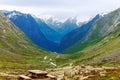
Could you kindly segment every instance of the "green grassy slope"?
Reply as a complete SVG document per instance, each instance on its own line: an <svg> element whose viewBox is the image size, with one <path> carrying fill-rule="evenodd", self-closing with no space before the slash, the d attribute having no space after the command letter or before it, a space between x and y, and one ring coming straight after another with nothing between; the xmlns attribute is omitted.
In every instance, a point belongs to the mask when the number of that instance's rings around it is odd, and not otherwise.
<svg viewBox="0 0 120 80"><path fill-rule="evenodd" d="M67 49L64 51L62 52L65 53L74 53L79 51L85 48L86 47L96 43L100 41L105 37L109 35L114 33L117 29L118 27L119 29L120 21L120 9L118 9L114 11L106 15L105 15L95 22L92 28L90 29L88 34L80 41L71 47Z"/></svg>
<svg viewBox="0 0 120 80"><path fill-rule="evenodd" d="M43 69L47 68L54 67L54 66L50 64L50 59L49 61L50 57L52 59L51 62L55 63L56 61L59 57L55 59L55 57L59 56L59 55L51 53L51 52L46 51L39 48L30 41L16 26L7 18L0 13L0 70L5 70L12 69L10 70L20 69L24 69L22 70L29 69ZM48 57L45 61L44 58L45 56L49 56ZM61 63L61 61L57 61L59 62L57 64Z"/></svg>
<svg viewBox="0 0 120 80"><path fill-rule="evenodd" d="M60 67L61 65L65 66L63 65L67 63L69 64L72 60L71 59L71 55L65 54L58 54L51 52L46 51L41 48L38 47L31 42L20 30L20 29L17 28L9 19L0 13L0 70L5 71L12 71L14 72L15 70L19 71L19 69L22 71L30 69L44 69L49 68ZM56 66L50 63L53 63L57 65L58 66Z"/></svg>
<svg viewBox="0 0 120 80"><path fill-rule="evenodd" d="M83 63L86 64L101 64L99 65L106 64L113 64L111 65L115 64L119 64L120 62L120 38L119 33L120 35L120 28L119 31L114 33L114 35L112 34L106 37L102 40L99 42L97 42L97 43L90 46L81 51L74 54L73 53L73 57L75 55L77 55L77 60L75 60L75 64Z"/></svg>
<svg viewBox="0 0 120 80"><path fill-rule="evenodd" d="M73 52L77 50L75 49L81 50L73 54L70 54L69 58L73 59L74 60L73 63L77 65L81 63L86 64L91 64L104 65L108 65L106 66L111 65L116 65L120 64L120 9L117 10L111 13L106 15L100 19L95 23L93 27L89 33L83 40L67 50L66 51L66 52L71 53L73 50ZM84 45L86 46L83 46Z"/></svg>

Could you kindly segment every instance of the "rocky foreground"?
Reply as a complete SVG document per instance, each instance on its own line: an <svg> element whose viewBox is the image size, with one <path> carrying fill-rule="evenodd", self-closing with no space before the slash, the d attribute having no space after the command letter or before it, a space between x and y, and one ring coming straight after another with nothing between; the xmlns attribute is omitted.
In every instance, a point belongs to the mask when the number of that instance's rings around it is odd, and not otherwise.
<svg viewBox="0 0 120 80"><path fill-rule="evenodd" d="M57 80L120 80L120 68L119 66L115 67L109 67L101 66L103 67L93 66L95 67L91 66L86 66L82 65L84 66L73 66L75 67L71 66L63 67L64 68L49 69L46 70L49 74L55 76ZM4 73L0 73L0 76L2 76L0 79L1 80L18 80L18 76L20 75L13 75L12 73L12 75ZM41 79L33 79L36 80L51 80L53 79L43 78ZM27 75L27 70L26 73Z"/></svg>
<svg viewBox="0 0 120 80"><path fill-rule="evenodd" d="M105 79L110 80L120 80L120 67L104 67L106 66L99 67L85 66L76 66L74 67L70 66L72 67L68 67L53 69L47 71L52 75L53 75L57 77L57 80L107 80Z"/></svg>

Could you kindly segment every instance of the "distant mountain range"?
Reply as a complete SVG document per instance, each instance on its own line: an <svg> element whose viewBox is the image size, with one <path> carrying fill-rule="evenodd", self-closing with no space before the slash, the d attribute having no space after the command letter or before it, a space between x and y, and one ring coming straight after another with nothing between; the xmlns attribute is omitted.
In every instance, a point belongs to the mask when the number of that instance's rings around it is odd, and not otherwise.
<svg viewBox="0 0 120 80"><path fill-rule="evenodd" d="M95 16L94 18L89 21L85 23L84 22L79 24L77 24L77 19L75 18L71 18L67 19L63 22L61 22L57 20L53 20L53 18L51 18L47 20L46 21L40 18L33 16L29 14L25 14L17 11L2 11L4 14L6 16L17 26L31 39L34 43L43 48L47 50L54 51L52 52L57 52L61 53L64 50L68 48L83 38L88 32L91 27L94 23L99 17L99 15Z"/></svg>
<svg viewBox="0 0 120 80"><path fill-rule="evenodd" d="M101 41L103 40L103 43L102 41L101 46L104 45L113 39L115 39L119 38L120 30L120 8L110 13L103 16L96 21L89 31L85 37L84 35L84 38L76 43L62 52L67 53L72 53L77 52L89 46L96 44ZM111 44L115 44L111 42L110 42L108 47L113 46L115 46Z"/></svg>
<svg viewBox="0 0 120 80"><path fill-rule="evenodd" d="M48 40L53 42L59 44L61 39L62 39L62 35L57 32L49 27L44 21L39 18L35 18L36 21L39 26L39 27L41 31Z"/></svg>
<svg viewBox="0 0 120 80"><path fill-rule="evenodd" d="M73 30L64 36L61 41L61 44L59 45L58 52L60 52L69 47L73 45L77 42L81 40L85 35L86 37L86 33L87 34L89 30L96 21L96 20L100 18L100 15L96 15L95 17L86 23L82 25L82 26L78 28Z"/></svg>
<svg viewBox="0 0 120 80"><path fill-rule="evenodd" d="M54 20L54 18L50 17L52 18L50 18L46 20L43 21L45 21L48 26L49 24L49 28L50 27L57 32L63 36L75 29L81 26L84 22L79 24L78 26L76 17L65 19L67 20L62 21L58 20Z"/></svg>
<svg viewBox="0 0 120 80"><path fill-rule="evenodd" d="M104 15L97 20L93 25L84 38L76 43L70 47L63 51L63 53L74 53L76 54L72 54L72 60L75 59L77 60L73 61L76 63L74 64L80 64L80 63L89 65L93 64L91 65L98 65L96 66L103 65L112 66L116 66L120 64L119 61L120 63L120 8L118 8L118 9L111 12L105 15Z"/></svg>

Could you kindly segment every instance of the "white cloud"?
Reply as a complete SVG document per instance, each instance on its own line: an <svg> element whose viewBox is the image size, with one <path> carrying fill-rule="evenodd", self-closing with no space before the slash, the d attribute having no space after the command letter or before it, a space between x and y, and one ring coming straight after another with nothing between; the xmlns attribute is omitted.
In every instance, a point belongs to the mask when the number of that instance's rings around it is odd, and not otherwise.
<svg viewBox="0 0 120 80"><path fill-rule="evenodd" d="M105 13L107 13L120 7L120 0L0 0L0 9L3 10L3 9L6 10L16 10L21 11L27 13L31 13L35 15L53 15L59 18L64 18L74 16L79 16L80 21L81 20L85 20L91 17L91 16L95 16L96 14L104 12Z"/></svg>

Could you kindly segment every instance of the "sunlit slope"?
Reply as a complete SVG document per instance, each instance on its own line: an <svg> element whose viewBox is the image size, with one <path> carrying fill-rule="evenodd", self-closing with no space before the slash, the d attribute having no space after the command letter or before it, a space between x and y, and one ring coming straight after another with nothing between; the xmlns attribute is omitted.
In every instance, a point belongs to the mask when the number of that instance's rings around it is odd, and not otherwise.
<svg viewBox="0 0 120 80"><path fill-rule="evenodd" d="M87 35L81 40L77 43L71 47L70 47L67 49L62 52L64 53L74 53L79 51L85 48L86 47L87 47L100 41L104 38L110 35L114 35L117 30L119 33L120 21L120 9L118 9L108 14L103 16L103 17L96 21L92 27L89 31Z"/></svg>
<svg viewBox="0 0 120 80"><path fill-rule="evenodd" d="M47 64L43 62L41 61L43 61L45 56L49 56L51 58L55 57L55 54L51 54L51 53L41 49L42 48L39 48L35 45L20 31L8 18L1 14L0 15L0 69L22 69L20 68L26 69L31 68L29 69L36 68L44 68L52 66L48 62Z"/></svg>

